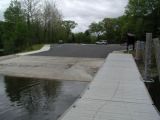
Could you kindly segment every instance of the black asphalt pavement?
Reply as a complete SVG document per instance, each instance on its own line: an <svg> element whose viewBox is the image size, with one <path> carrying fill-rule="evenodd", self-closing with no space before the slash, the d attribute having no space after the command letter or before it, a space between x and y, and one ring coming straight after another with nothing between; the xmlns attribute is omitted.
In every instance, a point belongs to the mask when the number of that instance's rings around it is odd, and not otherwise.
<svg viewBox="0 0 160 120"><path fill-rule="evenodd" d="M69 57L79 57L96 58L106 58L108 54L114 51L120 50L124 50L125 48L126 47L117 44L103 45L86 44L53 44L55 45L51 45L51 49L49 51L45 52L38 53L36 54L32 54L35 56L52 56Z"/></svg>

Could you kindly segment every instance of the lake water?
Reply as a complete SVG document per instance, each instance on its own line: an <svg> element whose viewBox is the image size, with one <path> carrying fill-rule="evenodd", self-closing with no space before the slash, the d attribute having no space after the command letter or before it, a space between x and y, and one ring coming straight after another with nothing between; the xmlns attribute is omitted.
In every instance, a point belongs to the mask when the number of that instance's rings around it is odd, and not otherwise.
<svg viewBox="0 0 160 120"><path fill-rule="evenodd" d="M39 80L35 79L19 78L6 77L0 76L0 120L55 120L59 117L64 113L66 109L68 109L79 96L86 87L88 83L84 82L68 81L55 81Z"/></svg>
<svg viewBox="0 0 160 120"><path fill-rule="evenodd" d="M151 96L155 106L156 106L160 113L160 84L159 77L157 76L153 78L154 82L152 83L146 83L146 85Z"/></svg>

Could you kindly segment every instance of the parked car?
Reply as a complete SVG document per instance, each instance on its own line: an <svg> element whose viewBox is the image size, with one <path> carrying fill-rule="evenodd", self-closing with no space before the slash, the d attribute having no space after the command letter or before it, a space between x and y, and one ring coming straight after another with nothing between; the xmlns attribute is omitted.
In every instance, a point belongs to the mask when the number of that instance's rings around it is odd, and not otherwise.
<svg viewBox="0 0 160 120"><path fill-rule="evenodd" d="M64 43L63 40L59 40L58 42L59 44L63 44Z"/></svg>
<svg viewBox="0 0 160 120"><path fill-rule="evenodd" d="M97 41L96 44L101 45L107 45L107 40L99 40L101 41Z"/></svg>

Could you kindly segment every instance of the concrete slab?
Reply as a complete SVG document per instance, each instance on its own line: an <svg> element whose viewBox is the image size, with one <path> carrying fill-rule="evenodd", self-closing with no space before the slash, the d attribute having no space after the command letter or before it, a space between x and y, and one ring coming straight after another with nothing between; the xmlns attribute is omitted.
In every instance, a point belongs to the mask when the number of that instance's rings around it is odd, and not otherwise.
<svg viewBox="0 0 160 120"><path fill-rule="evenodd" d="M45 79L49 79L54 80L52 79L61 80L71 80L86 81L92 81L95 74L99 68L104 62L104 59L95 58L81 58L61 57L57 57L37 56L20 56L18 57L9 59L1 61L0 62L0 74L12 76L23 77L36 78Z"/></svg>
<svg viewBox="0 0 160 120"><path fill-rule="evenodd" d="M96 75L94 79L89 86L89 87L85 92L80 99L75 102L73 106L59 119L62 120L76 120L74 119L83 120L160 120L160 118L159 114L155 108L150 97L146 88L142 80L142 78L134 61L132 55L126 54L117 53L113 53L109 55L104 64L101 68Z"/></svg>
<svg viewBox="0 0 160 120"><path fill-rule="evenodd" d="M5 60L15 58L19 56L15 55L5 55L7 56L2 56L0 57L0 61L4 61Z"/></svg>

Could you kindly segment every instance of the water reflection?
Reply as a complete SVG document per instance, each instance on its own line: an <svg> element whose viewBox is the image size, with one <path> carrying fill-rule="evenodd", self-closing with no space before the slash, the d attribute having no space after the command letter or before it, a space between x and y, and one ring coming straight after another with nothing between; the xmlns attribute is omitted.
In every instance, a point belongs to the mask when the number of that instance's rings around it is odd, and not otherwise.
<svg viewBox="0 0 160 120"><path fill-rule="evenodd" d="M21 78L1 77L0 84L0 120L55 120L71 105L80 94L85 87L86 87L87 83L83 82L59 81L52 81L31 79Z"/></svg>

